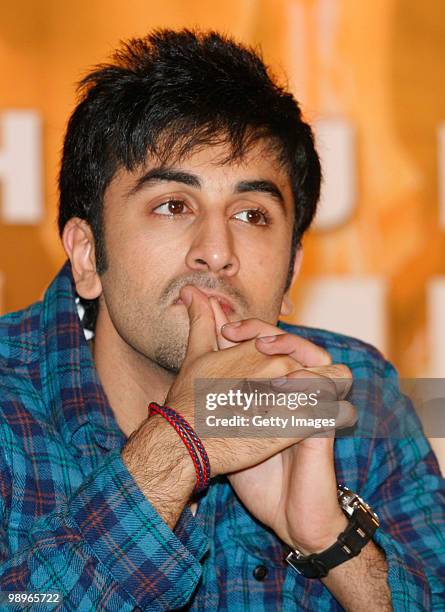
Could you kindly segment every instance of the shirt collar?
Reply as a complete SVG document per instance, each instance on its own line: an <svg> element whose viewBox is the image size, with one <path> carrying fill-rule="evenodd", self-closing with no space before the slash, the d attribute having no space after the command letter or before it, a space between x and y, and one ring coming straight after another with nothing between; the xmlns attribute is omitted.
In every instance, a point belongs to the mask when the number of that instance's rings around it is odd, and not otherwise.
<svg viewBox="0 0 445 612"><path fill-rule="evenodd" d="M53 423L62 434L67 444L76 446L84 453L88 452L88 446L80 432L86 424L90 424L97 442L102 448L109 450L121 446L126 437L118 426L99 379L84 333L78 314L75 301L76 295L70 262L67 261L46 291L43 302L40 320L40 369L43 392L47 403L50 407Z"/></svg>

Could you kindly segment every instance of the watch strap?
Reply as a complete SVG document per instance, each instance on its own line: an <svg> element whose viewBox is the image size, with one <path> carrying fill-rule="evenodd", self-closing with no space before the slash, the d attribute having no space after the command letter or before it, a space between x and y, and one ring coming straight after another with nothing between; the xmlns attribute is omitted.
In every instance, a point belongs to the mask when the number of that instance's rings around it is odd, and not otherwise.
<svg viewBox="0 0 445 612"><path fill-rule="evenodd" d="M304 555L297 550L291 552L287 555L286 560L297 572L308 578L320 578L324 577L328 574L329 570L358 555L362 549L372 537L379 524L378 520L371 515L364 505L358 504L346 528L338 537L336 542L331 546L322 552L309 555Z"/></svg>

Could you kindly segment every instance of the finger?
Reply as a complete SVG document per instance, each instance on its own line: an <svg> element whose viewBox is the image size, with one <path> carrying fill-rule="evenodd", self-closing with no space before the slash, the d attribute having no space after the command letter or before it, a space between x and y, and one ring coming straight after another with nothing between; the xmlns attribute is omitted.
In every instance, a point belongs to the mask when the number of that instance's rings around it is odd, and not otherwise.
<svg viewBox="0 0 445 612"><path fill-rule="evenodd" d="M293 447L293 468L291 474L292 482L301 490L306 490L317 481L317 504L326 509L330 509L334 518L339 509L337 501L337 480L335 470L334 449L335 431L330 431L323 435L306 438ZM338 534L345 528L341 526L341 510L340 512L340 525Z"/></svg>
<svg viewBox="0 0 445 612"><path fill-rule="evenodd" d="M318 394L320 398L324 400L329 399L333 401L342 400L346 397L352 384L352 380L337 377L333 374L345 374L343 367L339 363L338 370L333 370L338 366L329 366L317 368L301 368L294 371L281 378L276 379L271 382L272 386L285 393L293 393L297 392L314 393Z"/></svg>
<svg viewBox="0 0 445 612"><path fill-rule="evenodd" d="M258 350L265 354L271 355L276 354L287 354L306 367L328 366L332 363L332 359L329 353L323 348L306 339L296 335L285 333L275 334L275 338L272 342L259 338L256 341L256 346ZM224 333L227 326L225 326L223 332Z"/></svg>
<svg viewBox="0 0 445 612"><path fill-rule="evenodd" d="M340 401L336 403L338 410L338 414L336 418L336 429L339 429L351 427L356 423L358 418L358 414L356 409L352 403L345 401Z"/></svg>
<svg viewBox="0 0 445 612"><path fill-rule="evenodd" d="M220 350L231 347L236 345L236 343L230 341L223 336L221 332L221 328L226 324L229 323L229 319L221 307L220 302L213 296L208 299L212 308L215 321L215 328L218 347Z"/></svg>
<svg viewBox="0 0 445 612"><path fill-rule="evenodd" d="M332 359L329 353L321 347L299 336L293 334L289 334L277 327L260 319L253 318L240 321L226 323L221 330L221 334L230 341L235 342L265 337L269 338L276 337L279 341L270 343L268 339L264 343L259 341L256 345L258 350L266 354L277 354L281 352L284 354L289 354L299 362L307 366L317 366L328 365L332 363Z"/></svg>
<svg viewBox="0 0 445 612"><path fill-rule="evenodd" d="M254 318L242 320L241 321L229 322L221 330L224 337L233 342L239 342L252 339L258 337L281 334L285 334L287 333L275 326L260 319Z"/></svg>
<svg viewBox="0 0 445 612"><path fill-rule="evenodd" d="M329 378L311 371L302 367L290 372L285 376L271 380L271 386L283 393L304 393L308 394L315 393L319 399L325 401L330 400L335 401L338 397L334 381Z"/></svg>
<svg viewBox="0 0 445 612"><path fill-rule="evenodd" d="M301 440L311 438L330 438L335 437L335 431L338 430L352 427L357 421L357 410L351 403L346 401L325 402L321 401L317 406L310 409L306 407L297 411L293 415L294 420L291 428L286 429Z"/></svg>
<svg viewBox="0 0 445 612"><path fill-rule="evenodd" d="M190 324L189 335L186 359L195 358L200 355L217 349L217 344L214 315L208 299L206 295L193 286L187 285L181 289L180 296L187 309Z"/></svg>
<svg viewBox="0 0 445 612"><path fill-rule="evenodd" d="M343 364L332 364L327 366L317 367L310 367L306 369L313 373L323 375L321 376L330 378L335 384L337 391L337 395L339 399L345 399L351 389L353 383L352 374L349 368Z"/></svg>
<svg viewBox="0 0 445 612"><path fill-rule="evenodd" d="M275 393L287 395L285 402L277 405L287 408L283 412L279 412L279 416L289 415L287 411L291 410L296 419L308 419L317 421L318 425L315 429L303 428L305 433L302 437L318 434L353 425L356 419L356 411L350 402L338 399L338 394L334 379L300 368L282 377L270 381ZM266 413L269 407L265 406ZM302 436L300 431L297 436Z"/></svg>
<svg viewBox="0 0 445 612"><path fill-rule="evenodd" d="M336 402L321 402L317 408L311 410L306 407L293 414L293 421L286 425L286 429L281 429L281 433L286 441L284 446L292 446L291 441L298 443L304 440L312 438L334 438L336 431L352 427L357 422L357 411L351 403L344 401Z"/></svg>

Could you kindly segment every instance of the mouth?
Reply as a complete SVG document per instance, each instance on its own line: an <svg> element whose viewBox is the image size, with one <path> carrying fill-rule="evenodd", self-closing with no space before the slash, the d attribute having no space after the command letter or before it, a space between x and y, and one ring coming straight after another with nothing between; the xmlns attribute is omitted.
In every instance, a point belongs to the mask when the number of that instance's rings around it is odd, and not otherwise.
<svg viewBox="0 0 445 612"><path fill-rule="evenodd" d="M200 292L204 293L209 297L213 297L217 299L223 311L227 316L234 313L235 311L234 307L233 307L231 302L225 297L210 291L205 290L199 287ZM184 305L182 300L179 296L173 303L173 305Z"/></svg>

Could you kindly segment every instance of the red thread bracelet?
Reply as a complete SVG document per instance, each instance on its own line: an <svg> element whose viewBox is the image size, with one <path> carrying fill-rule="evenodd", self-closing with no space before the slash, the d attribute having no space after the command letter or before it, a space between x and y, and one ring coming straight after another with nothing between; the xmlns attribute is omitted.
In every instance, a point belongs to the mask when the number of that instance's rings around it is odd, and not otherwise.
<svg viewBox="0 0 445 612"><path fill-rule="evenodd" d="M194 490L195 491L201 488L203 479L202 479L199 460L197 456L196 452L190 442L184 434L181 429L174 420L174 419L167 415L165 412L158 408L151 408L151 412L156 413L163 417L175 430L178 434L182 440L188 451L192 459L194 466L196 474L197 479L196 484Z"/></svg>
<svg viewBox="0 0 445 612"><path fill-rule="evenodd" d="M167 414L174 418L178 425L182 427L185 431L185 432L200 454L205 478L210 478L211 471L209 459L206 451L201 440L186 419L172 408L166 405L162 406L162 408Z"/></svg>
<svg viewBox="0 0 445 612"><path fill-rule="evenodd" d="M162 406L152 401L149 405L149 415L156 413L163 417L175 430L178 434L186 447L190 455L194 465L197 480L194 488L194 492L200 492L204 490L208 487L210 479L210 466L207 454L201 440L188 422L172 408L168 406Z"/></svg>

